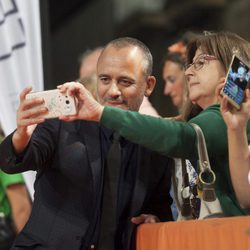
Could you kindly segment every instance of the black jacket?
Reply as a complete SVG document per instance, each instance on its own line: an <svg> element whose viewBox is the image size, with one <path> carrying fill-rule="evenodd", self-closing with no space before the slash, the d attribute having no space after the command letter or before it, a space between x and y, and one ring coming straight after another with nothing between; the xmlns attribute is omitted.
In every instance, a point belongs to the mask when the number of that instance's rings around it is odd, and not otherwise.
<svg viewBox="0 0 250 250"><path fill-rule="evenodd" d="M100 128L97 123L81 121L67 123L54 119L38 125L26 150L22 156L16 156L13 151L12 141L12 134L7 137L0 146L0 165L3 171L10 173L16 173L31 170L37 171L33 209L30 217L25 227L17 237L13 247L25 249L45 249L76 250L91 243L87 237L92 229L98 201L98 195L101 191L102 167L100 140ZM139 146L138 166L134 191L127 225L124 229L124 249L130 249L134 244L134 235L135 227L130 221L131 217L144 213L156 214L162 221L172 220L170 207L172 200L169 194L171 174L171 170L168 166L169 159Z"/></svg>

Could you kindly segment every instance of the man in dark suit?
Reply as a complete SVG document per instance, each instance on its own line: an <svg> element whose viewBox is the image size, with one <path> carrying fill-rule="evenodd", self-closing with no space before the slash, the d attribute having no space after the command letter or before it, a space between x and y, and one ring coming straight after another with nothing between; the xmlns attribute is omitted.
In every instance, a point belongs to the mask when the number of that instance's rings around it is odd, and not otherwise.
<svg viewBox="0 0 250 250"><path fill-rule="evenodd" d="M73 250L84 249L126 250L135 248L135 229L137 224L172 220L170 205L172 200L169 194L171 171L169 165L169 159L121 138L119 144L121 155L121 163L117 165L118 174L108 178L105 174L108 168L107 160L113 135L112 131L93 122L79 120L67 122L57 119L45 120L41 117L49 111L42 106L43 100L39 98L29 100L25 99L26 94L30 92L32 88L26 88L20 95L20 104L17 114L17 130L6 138L0 146L0 166L6 173L16 173L32 169L37 171L33 209L29 221L17 238L12 249L58 249ZM120 38L109 43L104 49L99 59L97 67L98 87L98 98L100 103L134 111L138 111L144 96L149 96L153 90L156 81L152 74L152 55L146 46L138 40L130 38ZM110 197L105 188L108 183L111 187L110 191L116 193L115 197ZM106 234L106 239L102 236Z"/></svg>

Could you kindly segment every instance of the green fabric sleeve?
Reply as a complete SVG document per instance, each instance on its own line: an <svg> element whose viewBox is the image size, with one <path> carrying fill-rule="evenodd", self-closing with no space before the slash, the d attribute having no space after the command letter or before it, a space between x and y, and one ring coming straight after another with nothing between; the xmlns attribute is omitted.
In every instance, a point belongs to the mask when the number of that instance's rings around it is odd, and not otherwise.
<svg viewBox="0 0 250 250"><path fill-rule="evenodd" d="M105 107L101 120L102 124L114 130L118 131L120 135L135 143L140 144L151 149L152 150L173 157L187 157L194 152L194 147L189 147L185 151L186 148L184 142L188 142L193 145L195 145L195 133L192 127L186 123L173 121L139 114L140 113L134 112L126 111L119 109L109 107Z"/></svg>
<svg viewBox="0 0 250 250"><path fill-rule="evenodd" d="M196 140L196 135L192 126L187 122L181 122L160 118L156 118L149 116L140 114L136 112L132 112L110 107L105 107L102 115L101 122L104 125L119 132L121 136L123 136L132 142L140 144L153 150L171 157L190 158L197 157ZM220 114L218 105L214 105L204 111L196 117L189 121L197 124L202 128L208 147L208 152L210 155L217 156L222 154L227 154L227 141L226 128L223 120Z"/></svg>

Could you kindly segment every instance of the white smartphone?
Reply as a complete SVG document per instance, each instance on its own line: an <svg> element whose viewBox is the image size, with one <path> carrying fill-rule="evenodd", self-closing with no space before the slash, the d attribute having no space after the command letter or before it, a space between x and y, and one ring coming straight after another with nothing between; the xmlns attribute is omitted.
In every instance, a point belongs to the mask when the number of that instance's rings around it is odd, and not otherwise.
<svg viewBox="0 0 250 250"><path fill-rule="evenodd" d="M240 109L240 106L244 99L245 93L245 91L250 80L250 75L249 66L238 57L234 54L232 58L230 66L227 74L225 83L224 87L221 92L222 96L226 95L229 101L235 108Z"/></svg>
<svg viewBox="0 0 250 250"><path fill-rule="evenodd" d="M26 99L38 98L43 98L45 107L48 109L48 113L43 117L47 119L50 118L56 118L63 115L64 116L74 115L77 113L76 102L74 97L60 92L57 88L52 90L43 91L37 92L33 92L29 93L26 95Z"/></svg>

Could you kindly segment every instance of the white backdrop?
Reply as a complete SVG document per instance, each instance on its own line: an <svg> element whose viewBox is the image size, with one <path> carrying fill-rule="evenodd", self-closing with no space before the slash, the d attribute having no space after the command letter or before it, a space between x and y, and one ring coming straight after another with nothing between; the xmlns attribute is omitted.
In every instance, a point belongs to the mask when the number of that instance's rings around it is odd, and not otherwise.
<svg viewBox="0 0 250 250"><path fill-rule="evenodd" d="M35 91L43 90L43 74L42 61L41 38L40 17L39 0L0 0L0 110L0 121L3 129L6 135L12 132L16 127L16 112L19 102L19 93L27 86L31 85ZM33 195L33 188L34 172L31 171L24 174L25 179L32 197Z"/></svg>

